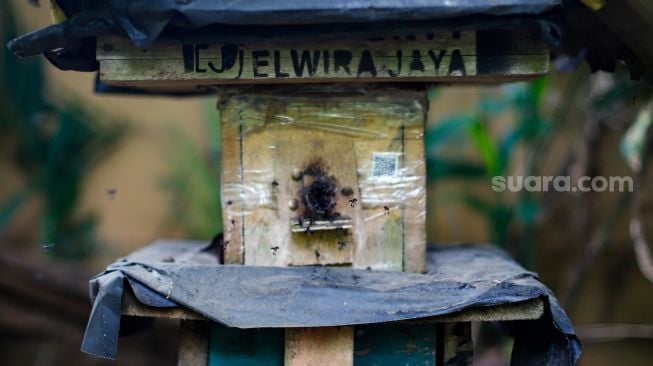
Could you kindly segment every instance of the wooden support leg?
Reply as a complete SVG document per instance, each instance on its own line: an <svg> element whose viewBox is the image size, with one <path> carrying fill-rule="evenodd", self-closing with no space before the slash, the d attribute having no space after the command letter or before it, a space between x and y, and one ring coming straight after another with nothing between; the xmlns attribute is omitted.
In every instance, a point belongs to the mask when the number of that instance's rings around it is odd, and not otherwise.
<svg viewBox="0 0 653 366"><path fill-rule="evenodd" d="M471 335L471 322L453 322L451 323L439 323L437 328L436 361L436 365L441 366L468 366L473 364L473 345Z"/></svg>
<svg viewBox="0 0 653 366"><path fill-rule="evenodd" d="M327 327L325 328L286 328L285 358L285 366L342 366L353 365L354 345L354 340L353 327Z"/></svg>
<svg viewBox="0 0 653 366"><path fill-rule="evenodd" d="M180 325L180 340L178 366L208 366L209 337L209 331L210 327L209 322L200 320L181 320Z"/></svg>

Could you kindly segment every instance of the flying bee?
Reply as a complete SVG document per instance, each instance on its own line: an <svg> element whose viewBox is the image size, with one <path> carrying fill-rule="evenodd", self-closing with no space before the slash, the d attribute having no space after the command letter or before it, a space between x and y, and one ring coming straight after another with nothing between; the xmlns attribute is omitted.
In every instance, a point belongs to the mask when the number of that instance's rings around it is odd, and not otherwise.
<svg viewBox="0 0 653 366"><path fill-rule="evenodd" d="M340 240L340 242L339 240L337 244L338 246L338 250L342 251L347 245L346 241L342 240Z"/></svg>

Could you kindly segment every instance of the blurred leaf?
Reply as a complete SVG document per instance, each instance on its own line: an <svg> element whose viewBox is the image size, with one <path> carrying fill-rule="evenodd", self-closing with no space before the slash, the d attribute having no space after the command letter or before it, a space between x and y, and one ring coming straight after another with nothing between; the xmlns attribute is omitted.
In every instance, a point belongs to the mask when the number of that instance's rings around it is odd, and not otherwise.
<svg viewBox="0 0 653 366"><path fill-rule="evenodd" d="M23 60L17 58L12 53L5 50L1 55L1 70L0 97L3 101L3 108L0 108L0 130L8 131L7 126L17 127L26 123L31 125L38 122L33 118L37 117L38 112L46 109L46 104L42 96L43 84L43 75L40 58L31 58ZM19 35L20 31L15 21L13 5L10 1L1 1L0 6L0 33L3 47L9 41Z"/></svg>
<svg viewBox="0 0 653 366"><path fill-rule="evenodd" d="M493 117L498 116L511 110L513 106L510 99L506 97L505 93L500 93L485 91L481 93L481 97L478 103L478 112L482 115L488 117Z"/></svg>
<svg viewBox="0 0 653 366"><path fill-rule="evenodd" d="M545 77L541 77L533 81L529 84L533 98L533 103L537 105L541 103L549 84L549 79Z"/></svg>
<svg viewBox="0 0 653 366"><path fill-rule="evenodd" d="M548 78L542 78L532 82L511 83L502 87L502 93L490 92L484 93L473 115L465 113L448 118L436 124L426 132L429 178L438 181L450 178L472 180L487 179L489 189L492 177L505 175L518 147L523 147L527 154L536 152L539 145L550 137L552 125L542 115L542 105L548 86ZM504 246L508 244L510 228L517 223L523 232L518 237L523 238L528 247L525 252L529 255L534 245L532 238L533 227L543 208L538 200L538 194L522 193L516 195L508 193L493 193L493 200L482 199L475 195L466 195L461 198L462 203L485 218L493 240L497 245ZM442 154L450 154L450 150L439 148L455 141L454 146L460 146L461 129L465 130L468 139L483 162L479 164L462 153L458 159ZM490 127L495 118L510 111L515 117L515 122L506 128L502 128L502 134L493 133ZM532 173L537 161L528 159L525 172Z"/></svg>
<svg viewBox="0 0 653 366"><path fill-rule="evenodd" d="M545 128L546 121L542 117L540 112L542 97L547 85L545 77L529 83L520 83L520 87L514 98L514 106L517 118L517 123L515 129L520 132L520 137L526 141L531 142L537 140L542 134Z"/></svg>
<svg viewBox="0 0 653 366"><path fill-rule="evenodd" d="M494 176L499 175L503 175L510 159L522 138L522 134L520 129L514 129L509 131L502 141L499 141L499 152L498 157L499 163L501 168L499 174L495 174Z"/></svg>
<svg viewBox="0 0 653 366"><path fill-rule="evenodd" d="M435 124L429 126L426 131L425 136L425 142L427 147L437 146L447 142L451 137L464 134L467 129L474 123L473 117L464 115L460 116L454 116L441 120Z"/></svg>
<svg viewBox="0 0 653 366"><path fill-rule="evenodd" d="M430 87L427 91L427 99L429 102L433 102L437 97L439 94L439 88L434 86L432 87Z"/></svg>
<svg viewBox="0 0 653 366"><path fill-rule="evenodd" d="M639 86L637 82L623 78L622 78L617 80L613 86L609 88L603 93L593 98L591 102L591 108L596 111L606 111L618 108L620 106L625 102L631 102L635 96ZM646 86L642 84L642 91L645 91Z"/></svg>
<svg viewBox="0 0 653 366"><path fill-rule="evenodd" d="M433 158L428 160L427 165L428 179L438 180L448 178L460 178L477 180L486 178L486 169L483 165L471 162L463 161Z"/></svg>
<svg viewBox="0 0 653 366"><path fill-rule="evenodd" d="M523 197L517 202L516 210L517 218L520 222L531 224L535 222L541 214L542 209L542 205L531 195Z"/></svg>
<svg viewBox="0 0 653 366"><path fill-rule="evenodd" d="M162 187L171 194L171 212L174 219L191 239L209 240L222 230L222 221L219 166L217 162L203 154L197 144L190 140L187 135L175 128L170 128L168 134L171 147L168 151L172 154L167 158L171 162L169 174L162 179ZM219 120L210 122L219 125Z"/></svg>
<svg viewBox="0 0 653 366"><path fill-rule="evenodd" d="M60 235L60 227L74 228L88 230L86 225L96 221L83 219L84 225L73 225L75 210L78 205L83 182L92 169L94 165L109 154L126 132L125 126L117 121L104 121L98 118L94 118L79 106L72 102L58 106L57 115L58 125L56 130L46 142L46 149L40 159L42 163L38 174L35 178L46 196L46 204L43 230L44 240L49 241L61 240ZM70 231L68 235L76 235Z"/></svg>
<svg viewBox="0 0 653 366"><path fill-rule="evenodd" d="M22 206L32 195L30 190L26 189L12 194L1 203L0 208L0 233L2 231Z"/></svg>
<svg viewBox="0 0 653 366"><path fill-rule="evenodd" d="M465 205L481 214L487 219L492 235L493 242L500 247L505 247L508 240L508 232L513 216L513 211L511 207L502 203L494 204L488 202L474 195L467 195L463 198Z"/></svg>
<svg viewBox="0 0 653 366"><path fill-rule="evenodd" d="M653 100L650 100L645 106L641 108L636 119L626 132L623 137L620 144L620 148L622 155L631 169L638 174L641 170L643 157L644 157L647 134L653 120Z"/></svg>
<svg viewBox="0 0 653 366"><path fill-rule="evenodd" d="M503 168L499 151L496 146L491 136L486 122L480 119L474 119L469 129L468 129L471 139L484 162L486 167L486 172L489 177L502 175Z"/></svg>
<svg viewBox="0 0 653 366"><path fill-rule="evenodd" d="M207 133L206 135L209 143L209 147L212 151L212 155L215 155L215 153L220 151L221 139L221 135L220 122L221 118L220 111L217 107L215 102L212 98L208 98L203 104L204 116L204 123Z"/></svg>
<svg viewBox="0 0 653 366"><path fill-rule="evenodd" d="M462 157L457 159L451 158L438 158L442 150L461 138L465 138L470 127L474 123L474 119L468 116L455 116L440 121L436 124L429 127L425 134L425 143L428 155L427 162L427 170L429 178L437 179L449 177L459 177L476 179L484 177L486 173L485 167L479 163L464 161Z"/></svg>
<svg viewBox="0 0 653 366"><path fill-rule="evenodd" d="M0 140L0 144L13 159L14 164L26 182L28 188L12 193L0 203L0 230L5 229L7 224L31 196L37 194L42 196L45 204L40 223L42 240L54 254L79 258L88 255L99 239L95 236L95 227L97 220L93 214L81 214L77 212L82 186L86 178L99 160L107 156L126 132L124 125L113 120L106 120L100 111L89 112L89 106L72 100L58 101L45 100L44 78L41 59L36 57L20 60L9 52L3 52L0 58ZM11 3L3 0L0 4L0 32L5 44L19 33ZM59 90L55 98L70 94Z"/></svg>
<svg viewBox="0 0 653 366"><path fill-rule="evenodd" d="M490 203L476 196L472 195L463 195L463 199L467 206L476 211L486 216L490 216L495 212L494 206Z"/></svg>

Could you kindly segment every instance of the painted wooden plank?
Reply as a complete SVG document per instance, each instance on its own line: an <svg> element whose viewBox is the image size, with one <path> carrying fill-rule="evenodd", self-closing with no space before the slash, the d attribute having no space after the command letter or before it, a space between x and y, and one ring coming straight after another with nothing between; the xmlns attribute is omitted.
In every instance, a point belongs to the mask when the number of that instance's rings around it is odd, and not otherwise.
<svg viewBox="0 0 653 366"><path fill-rule="evenodd" d="M536 77L547 72L549 65L549 49L531 30L487 31L464 30L447 32L399 35L392 37L330 41L275 42L256 44L223 44L158 42L145 51L137 49L127 38L107 37L98 39L97 58L100 64L100 78L107 84L152 86L158 83L172 81L180 85L251 83L324 82L345 81L371 82L380 81L478 81Z"/></svg>
<svg viewBox="0 0 653 366"><path fill-rule="evenodd" d="M412 325L400 324L382 324L356 327L354 350L354 366L378 366L391 365L414 366L435 366L436 324L416 324Z"/></svg>
<svg viewBox="0 0 653 366"><path fill-rule="evenodd" d="M210 322L206 321L190 320L182 320L180 323L180 342L179 349L178 366L208 366L209 340Z"/></svg>
<svg viewBox="0 0 653 366"><path fill-rule="evenodd" d="M353 348L354 346L353 327L327 327L323 328L286 328L285 366L342 366L353 365Z"/></svg>
<svg viewBox="0 0 653 366"><path fill-rule="evenodd" d="M283 365L284 361L284 329L242 329L226 327L216 323L212 324L210 336L210 349L208 355L208 366L234 366L245 365L278 366Z"/></svg>

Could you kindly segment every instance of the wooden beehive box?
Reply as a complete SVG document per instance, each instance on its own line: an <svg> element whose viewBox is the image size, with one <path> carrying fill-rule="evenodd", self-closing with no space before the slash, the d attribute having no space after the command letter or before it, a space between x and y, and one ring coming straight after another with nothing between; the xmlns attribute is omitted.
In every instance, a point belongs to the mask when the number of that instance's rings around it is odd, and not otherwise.
<svg viewBox="0 0 653 366"><path fill-rule="evenodd" d="M549 50L536 28L510 29L479 29L463 28L459 30L409 33L338 39L243 39L229 43L212 42L201 37L162 38L146 50L137 49L126 37L110 36L98 38L97 53L100 80L109 86L142 89L151 92L184 92L213 91L231 94L221 100L222 121L223 173L222 182L226 263L277 266L308 265L336 265L385 270L420 272L424 270L425 242L425 176L423 134L426 105L423 93L388 88L376 93L357 93L355 83L408 82L494 82L530 79L545 74L549 66ZM237 94L253 84L270 84L268 93L253 91ZM339 83L344 86L336 90L333 83Z"/></svg>
<svg viewBox="0 0 653 366"><path fill-rule="evenodd" d="M299 90L283 96L263 93L239 94L224 98L220 104L222 124L222 200L224 216L226 262L253 265L289 266L296 265L336 265L383 270L420 272L424 270L425 240L425 169L423 136L426 108L423 92L405 91L361 94L326 88L319 92Z"/></svg>
<svg viewBox="0 0 653 366"><path fill-rule="evenodd" d="M220 94L222 137L222 203L224 223L224 259L227 264L274 266L328 265L391 271L420 272L425 271L425 170L423 137L427 104L424 93L407 89L359 87L360 83L405 82L493 82L531 79L547 73L550 55L536 28L494 30L465 28L451 31L405 32L368 37L297 39L250 38L230 39L228 44L205 37L162 38L146 50L137 49L125 37L100 37L96 45L100 79L109 86L134 88L154 92L194 93L211 91ZM385 360L389 364L471 364L471 318L436 319L443 323L325 326L243 331L214 325L211 335L183 336L180 364L216 365L242 363L301 365L373 365Z"/></svg>

